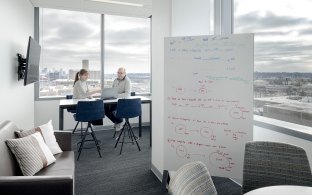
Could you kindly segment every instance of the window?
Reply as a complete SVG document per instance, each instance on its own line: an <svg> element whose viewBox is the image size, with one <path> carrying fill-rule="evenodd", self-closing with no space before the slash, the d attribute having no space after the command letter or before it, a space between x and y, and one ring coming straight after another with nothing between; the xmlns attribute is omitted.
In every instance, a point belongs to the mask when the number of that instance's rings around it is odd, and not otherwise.
<svg viewBox="0 0 312 195"><path fill-rule="evenodd" d="M116 74L118 67L125 67L126 69L127 75L130 79L132 83L132 91L139 93L150 93L150 22L150 18L138 18L119 16L105 15L105 61L104 66L105 82L105 86L111 86Z"/></svg>
<svg viewBox="0 0 312 195"><path fill-rule="evenodd" d="M101 18L99 14L86 13L82 12L58 10L42 8L40 11L40 42L42 49L41 56L39 90L39 97L55 97L64 96L67 94L71 94L75 75L81 68L85 68L89 70L89 83L91 90L101 88L100 60L101 48L100 42L101 24Z"/></svg>
<svg viewBox="0 0 312 195"><path fill-rule="evenodd" d="M105 50L101 52L101 18L101 14L40 8L39 35L39 41L42 49L41 54L39 89L39 98L63 97L68 94L72 94L73 84L75 75L81 68L85 68L89 70L89 87L91 90L100 89L102 85L101 80L101 53L104 52L104 58L105 81L104 86L111 86L111 82L116 76L117 68L121 66L125 67L129 76L132 81L133 91L140 93L150 93L150 20L142 18L135 18L105 15L104 29L105 38L104 40Z"/></svg>
<svg viewBox="0 0 312 195"><path fill-rule="evenodd" d="M240 0L235 0L234 9L234 33L255 33L254 99L255 107L255 114L308 126L312 126L311 117L312 119L312 69L312 17L310 9L312 2L308 0L299 0L295 1L289 0L277 0L273 1L267 0L258 1Z"/></svg>

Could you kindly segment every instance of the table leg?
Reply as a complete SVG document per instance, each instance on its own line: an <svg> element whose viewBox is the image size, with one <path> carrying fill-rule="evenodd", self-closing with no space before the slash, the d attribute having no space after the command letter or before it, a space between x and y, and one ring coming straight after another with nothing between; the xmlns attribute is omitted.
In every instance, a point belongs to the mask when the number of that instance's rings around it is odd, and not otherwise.
<svg viewBox="0 0 312 195"><path fill-rule="evenodd" d="M63 108L59 107L59 130L63 130L63 126L64 112Z"/></svg>
<svg viewBox="0 0 312 195"><path fill-rule="evenodd" d="M152 102L150 102L150 148L152 145Z"/></svg>

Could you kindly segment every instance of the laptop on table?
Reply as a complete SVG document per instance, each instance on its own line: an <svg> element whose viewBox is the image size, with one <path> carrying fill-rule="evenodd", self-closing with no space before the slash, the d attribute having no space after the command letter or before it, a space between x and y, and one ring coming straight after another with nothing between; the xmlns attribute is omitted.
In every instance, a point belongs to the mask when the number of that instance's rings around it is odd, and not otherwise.
<svg viewBox="0 0 312 195"><path fill-rule="evenodd" d="M112 88L104 88L102 91L101 95L101 99L106 100L117 99L118 92L118 88L114 87Z"/></svg>

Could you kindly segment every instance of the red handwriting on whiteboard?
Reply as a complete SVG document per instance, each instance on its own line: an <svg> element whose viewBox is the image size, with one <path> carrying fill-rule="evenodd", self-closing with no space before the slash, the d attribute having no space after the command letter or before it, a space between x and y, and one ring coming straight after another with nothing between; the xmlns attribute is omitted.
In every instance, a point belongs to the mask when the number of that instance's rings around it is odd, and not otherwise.
<svg viewBox="0 0 312 195"><path fill-rule="evenodd" d="M245 106L241 105L239 101L235 100L229 100L213 98L191 98L168 96L166 101L169 101L170 105L174 107L187 108L209 109L213 110L226 111L231 118L234 119L246 119L245 113L251 113L250 110L245 107Z"/></svg>
<svg viewBox="0 0 312 195"><path fill-rule="evenodd" d="M250 111L245 108L246 107L240 106L236 104L236 105L229 110L229 114L231 118L236 119L246 119L245 115L243 114L245 113L249 113Z"/></svg>
<svg viewBox="0 0 312 195"><path fill-rule="evenodd" d="M206 124L210 124L224 126L228 126L228 122L222 121L213 121L206 119L199 120L194 118L180 117L172 116L168 116L167 119L172 121L176 121L191 122L202 123Z"/></svg>
<svg viewBox="0 0 312 195"><path fill-rule="evenodd" d="M214 141L216 141L216 136L213 131L213 130L208 127L202 127L200 130L200 135L206 138L208 138Z"/></svg>
<svg viewBox="0 0 312 195"><path fill-rule="evenodd" d="M210 153L209 158L209 162L214 166L222 170L229 171L231 171L233 167L234 163L233 161L232 163L232 157L229 156L229 154L224 152L220 150L218 150L215 152Z"/></svg>
<svg viewBox="0 0 312 195"><path fill-rule="evenodd" d="M185 125L183 124L179 124L175 126L175 132L178 134L186 135L187 136L193 133L193 134L195 133L203 137L203 138L207 138L213 141L216 141L216 136L211 128L206 126L199 129L187 129Z"/></svg>
<svg viewBox="0 0 312 195"><path fill-rule="evenodd" d="M214 82L213 80L198 80L197 82L200 84L210 84Z"/></svg>
<svg viewBox="0 0 312 195"><path fill-rule="evenodd" d="M169 96L167 96L167 100L171 101L175 101L180 100L178 101L193 102L201 101L212 102L218 102L235 103L240 103L240 101L238 100L230 100L215 98L202 98L186 97Z"/></svg>
<svg viewBox="0 0 312 195"><path fill-rule="evenodd" d="M235 163L234 163L232 158L229 154L225 152L221 149L217 149L214 151L205 153L202 151L197 151L196 153L192 152L189 151L186 145L182 144L176 146L175 151L176 155L180 158L185 159L197 158L202 158L202 160L206 161L211 165L218 169L226 171L230 171L232 170Z"/></svg>
<svg viewBox="0 0 312 195"><path fill-rule="evenodd" d="M203 138L209 139L213 141L216 141L218 136L214 133L217 132L222 132L229 138L235 141L240 139L244 137L247 133L247 131L235 129L235 130L230 127L228 123L224 122L208 121L200 119L194 119L183 117L168 116L167 118L170 122L170 124L175 133L186 136L195 135L201 136ZM192 127L194 128L190 128L190 126ZM217 134L220 135L220 133Z"/></svg>
<svg viewBox="0 0 312 195"><path fill-rule="evenodd" d="M228 136L232 137L233 140L239 140L239 139L244 137L247 133L243 131L230 129L224 129L225 135Z"/></svg>
<svg viewBox="0 0 312 195"><path fill-rule="evenodd" d="M206 94L207 93L207 89L203 87L202 87L198 90L200 94Z"/></svg>
<svg viewBox="0 0 312 195"><path fill-rule="evenodd" d="M178 144L189 145L202 148L208 147L206 148L216 148L220 149L223 148L223 149L227 147L223 145L215 145L202 143L194 141L189 140L175 139L167 138L167 143L172 144Z"/></svg>
<svg viewBox="0 0 312 195"><path fill-rule="evenodd" d="M176 93L180 94L184 94L185 93L185 89L181 87L177 87L176 89Z"/></svg>

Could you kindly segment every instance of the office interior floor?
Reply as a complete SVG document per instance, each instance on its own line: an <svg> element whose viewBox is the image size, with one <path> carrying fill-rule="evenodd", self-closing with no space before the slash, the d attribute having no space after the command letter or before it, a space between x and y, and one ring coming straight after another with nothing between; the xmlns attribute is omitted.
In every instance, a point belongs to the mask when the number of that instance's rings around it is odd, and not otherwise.
<svg viewBox="0 0 312 195"><path fill-rule="evenodd" d="M95 148L82 150L82 151L79 161L76 161L75 180L75 194L78 195L146 195L159 195L160 191L161 183L151 170L151 149L149 146L149 127L143 127L142 133L143 135L139 142L142 151L138 151L137 145L125 144L121 155L119 155L120 145L115 149L114 148L115 141L112 130L99 130L95 131L97 139L101 141L101 150L102 158L100 158L98 153ZM227 178L213 177L213 179L219 195L237 195L241 194L241 187ZM80 140L80 134L76 133L73 137L73 148L75 151L75 155L77 159L77 144ZM134 127L134 133L138 134L138 129ZM95 145L91 142L86 145Z"/></svg>

